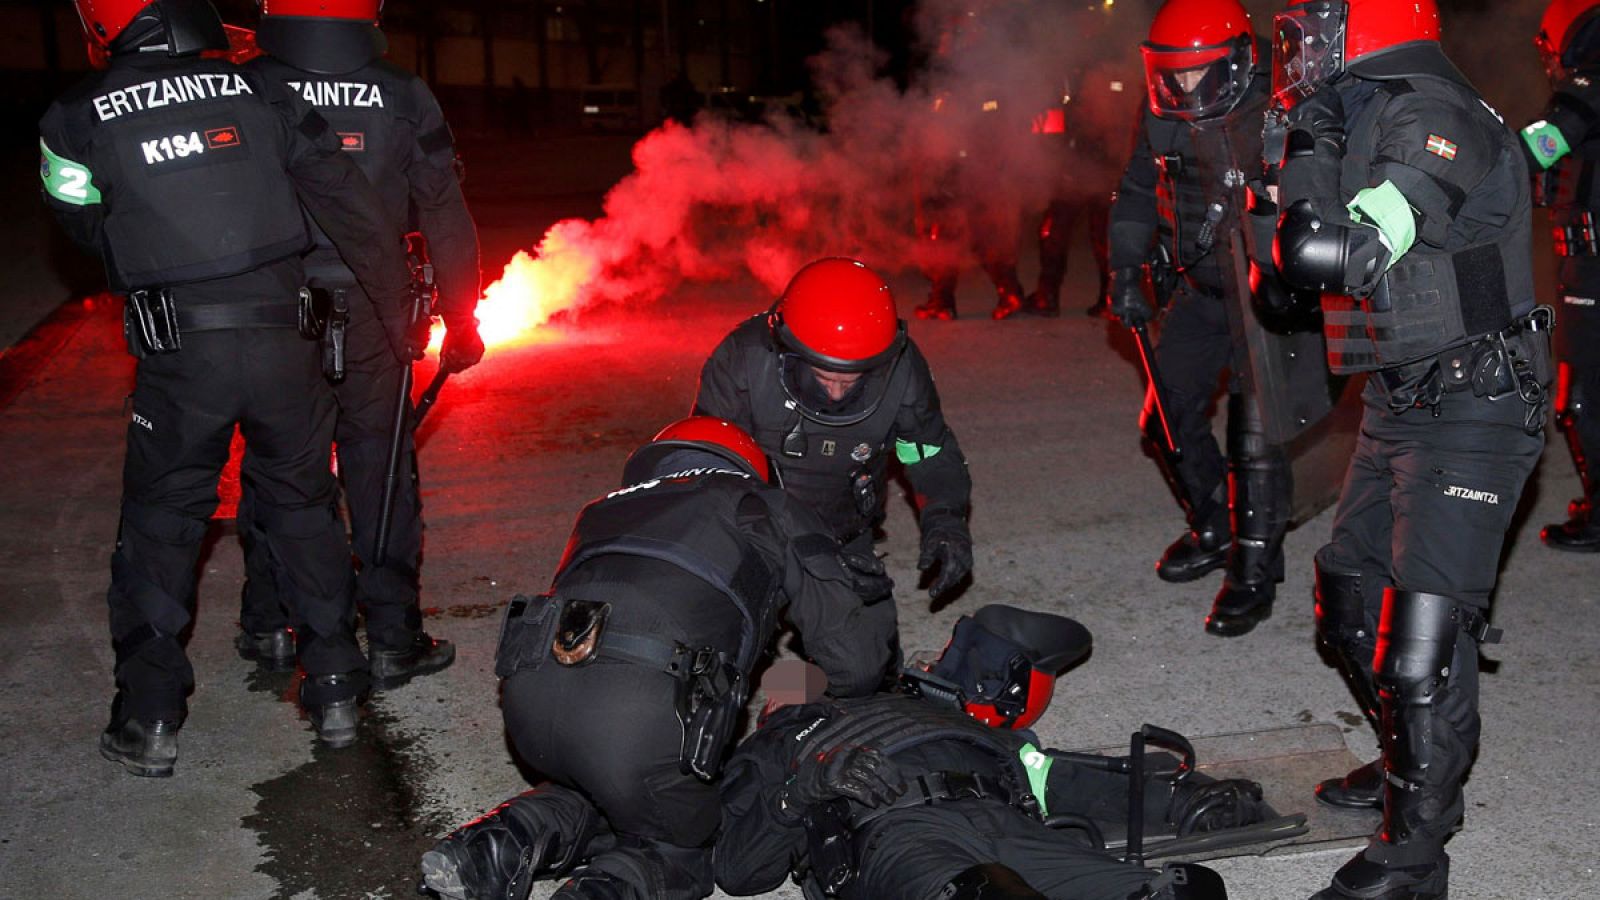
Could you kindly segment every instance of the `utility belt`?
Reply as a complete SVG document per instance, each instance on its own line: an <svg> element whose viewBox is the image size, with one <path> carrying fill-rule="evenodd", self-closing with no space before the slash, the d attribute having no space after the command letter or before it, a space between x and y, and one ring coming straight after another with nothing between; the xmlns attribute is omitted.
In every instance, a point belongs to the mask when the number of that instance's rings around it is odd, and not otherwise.
<svg viewBox="0 0 1600 900"><path fill-rule="evenodd" d="M1523 428L1534 434L1543 428L1546 411L1547 386L1553 378L1550 342L1555 313L1550 306L1539 306L1504 330L1405 365L1378 370L1372 375L1387 390L1389 408L1397 414L1413 408L1429 408L1437 417L1445 394L1469 391L1478 397L1496 401L1515 393L1527 407Z"/></svg>
<svg viewBox="0 0 1600 900"><path fill-rule="evenodd" d="M1552 226L1553 247L1557 256L1564 257L1589 257L1600 256L1600 233L1597 233L1595 218L1591 211L1583 210L1575 214L1569 222Z"/></svg>
<svg viewBox="0 0 1600 900"><path fill-rule="evenodd" d="M318 335L310 292L301 289L299 303L220 303L191 305L178 303L172 287L131 289L124 297L124 335L130 353L140 359L159 354L175 353L182 349L182 335L210 331L255 328L296 328L303 338L315 339Z"/></svg>
<svg viewBox="0 0 1600 900"><path fill-rule="evenodd" d="M859 870L855 838L867 824L893 811L950 802L973 800L989 800L1012 806L1037 819L1041 817L1037 801L1030 792L1013 791L1007 779L973 772L940 771L922 774L909 781L906 791L892 802L876 808L869 808L838 798L812 806L804 816L808 852L807 859L812 878L824 896L834 896L854 878Z"/></svg>
<svg viewBox="0 0 1600 900"><path fill-rule="evenodd" d="M515 596L508 607L496 656L496 676L506 679L524 669L537 669L547 658L565 667L580 667L602 657L626 662L668 675L676 681L675 710L681 729L679 771L710 782L720 773L737 721L749 696L749 678L734 664L732 655L713 647L694 647L608 626L610 602L562 598L547 594L535 597Z"/></svg>

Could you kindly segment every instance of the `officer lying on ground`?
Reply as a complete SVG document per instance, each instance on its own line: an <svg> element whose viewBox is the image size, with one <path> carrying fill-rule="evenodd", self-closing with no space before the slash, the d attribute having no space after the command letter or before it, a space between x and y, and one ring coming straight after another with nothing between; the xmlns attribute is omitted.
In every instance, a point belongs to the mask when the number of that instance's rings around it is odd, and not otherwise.
<svg viewBox="0 0 1600 900"><path fill-rule="evenodd" d="M907 667L907 693L790 705L773 712L730 759L722 786L723 828L714 854L717 883L728 893L744 895L773 891L792 870L809 900L828 896L864 900L1024 900L1035 898L1102 900L1226 898L1222 880L1215 872L1193 864L1160 872L1118 860L1101 848L1102 837L1126 821L1130 776L1116 772L1123 760L1041 750L1026 727L1045 710L1057 674L1088 652L1089 635L1078 623L1063 617L989 605L958 622L950 644L930 670ZM1145 791L1147 817L1188 835L1262 822L1260 785L1243 780L1213 781L1189 768L1166 766L1160 774L1137 780Z"/></svg>
<svg viewBox="0 0 1600 900"><path fill-rule="evenodd" d="M868 581L840 562L838 546L811 510L768 482L768 461L748 435L727 421L693 416L671 425L631 456L624 469L624 487L592 502L581 513L549 594L513 601L497 656L506 728L522 759L550 781L445 838L422 858L425 885L446 898L524 897L529 879L566 876L580 861L587 864L554 894L561 898L700 898L712 892L710 842L720 819L714 784L747 698L750 675L786 612L837 696L863 695L881 682L888 659L889 623L864 616L861 595L877 599L893 588L886 577Z"/></svg>

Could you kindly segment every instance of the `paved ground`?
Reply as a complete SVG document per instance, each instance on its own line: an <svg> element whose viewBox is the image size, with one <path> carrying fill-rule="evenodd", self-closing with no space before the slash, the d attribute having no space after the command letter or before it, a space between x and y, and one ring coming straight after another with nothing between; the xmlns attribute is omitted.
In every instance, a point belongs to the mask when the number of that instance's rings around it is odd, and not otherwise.
<svg viewBox="0 0 1600 900"><path fill-rule="evenodd" d="M103 602L115 517L131 363L121 349L114 305L79 311L50 336L60 347L0 412L0 591L0 621L11 649L0 660L0 797L0 897L405 897L430 838L525 786L502 738L491 660L499 609L512 593L543 588L577 507L614 484L626 452L688 407L700 359L740 316L766 303L745 284L688 288L650 308L587 317L536 344L500 352L451 384L424 433L429 628L461 645L456 667L374 700L355 749L320 751L291 703L291 678L257 674L231 652L241 568L237 540L222 526L205 559L191 652L199 679L174 779L133 779L94 750L112 688ZM1289 536L1289 571L1276 616L1248 637L1224 642L1199 631L1216 578L1182 588L1157 581L1149 565L1177 529L1178 515L1132 434L1141 385L1124 342L1106 323L1077 316L1081 294L1061 321L913 323L970 459L976 487L977 581L962 598L935 613L914 589L915 528L905 503L894 503L884 548L897 581L908 649L940 647L956 617L995 600L1077 616L1096 634L1094 656L1066 679L1039 730L1053 746L1117 745L1143 720L1200 736L1322 722L1342 730L1356 756L1370 757L1376 744L1336 674L1317 654L1311 635L1310 558L1331 527L1326 513ZM1561 447L1552 443L1510 550L1494 614L1508 641L1488 650L1483 748L1469 788L1467 830L1452 843L1456 900L1549 900L1593 896L1600 773L1591 761L1600 721L1596 558L1550 553L1536 542L1538 524L1559 516L1576 483ZM563 214L592 214L598 185L482 206L489 268ZM1236 899L1302 898L1320 887L1347 851L1222 861ZM923 286L908 276L895 281L906 314ZM975 274L962 295L968 309L986 312ZM1291 810L1306 798L1274 798ZM1070 286L1089 286L1080 267Z"/></svg>

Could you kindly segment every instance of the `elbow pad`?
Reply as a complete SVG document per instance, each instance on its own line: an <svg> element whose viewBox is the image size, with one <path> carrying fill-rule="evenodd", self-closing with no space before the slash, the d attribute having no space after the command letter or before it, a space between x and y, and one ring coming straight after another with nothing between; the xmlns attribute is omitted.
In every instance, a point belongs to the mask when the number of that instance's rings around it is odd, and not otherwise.
<svg viewBox="0 0 1600 900"><path fill-rule="evenodd" d="M1386 251L1379 240L1377 231L1327 222L1314 211L1309 200L1301 199L1289 206L1280 219L1274 247L1274 260L1280 273L1291 286L1304 289L1342 293L1361 292L1370 288L1385 269Z"/></svg>

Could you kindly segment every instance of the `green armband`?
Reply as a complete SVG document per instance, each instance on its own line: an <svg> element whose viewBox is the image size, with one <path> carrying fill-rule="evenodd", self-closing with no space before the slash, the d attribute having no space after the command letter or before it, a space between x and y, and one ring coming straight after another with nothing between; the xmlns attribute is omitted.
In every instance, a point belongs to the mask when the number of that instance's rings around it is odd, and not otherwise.
<svg viewBox="0 0 1600 900"><path fill-rule="evenodd" d="M1025 743L1018 751L1019 758L1027 774L1030 790L1038 804L1041 817L1048 816L1046 793L1049 772L1054 762L1053 758L1040 751L1031 743Z"/></svg>
<svg viewBox="0 0 1600 900"><path fill-rule="evenodd" d="M1378 230L1381 242L1391 253L1388 265L1393 266L1416 242L1416 223L1414 214L1408 202L1392 181L1385 181L1382 185L1361 190L1348 205L1348 212L1357 223L1373 225Z"/></svg>
<svg viewBox="0 0 1600 900"><path fill-rule="evenodd" d="M934 445L919 444L896 438L895 449L896 456L900 463L908 465L932 458L941 452L942 447Z"/></svg>
<svg viewBox="0 0 1600 900"><path fill-rule="evenodd" d="M1557 127L1545 120L1539 120L1525 127L1520 133L1522 138L1530 150L1533 158L1542 169L1549 169L1572 150L1565 137Z"/></svg>
<svg viewBox="0 0 1600 900"><path fill-rule="evenodd" d="M50 196L65 203L80 206L97 205L102 202L100 193L92 183L92 174L86 166L55 154L41 138L39 143L40 149L40 173L44 189Z"/></svg>

